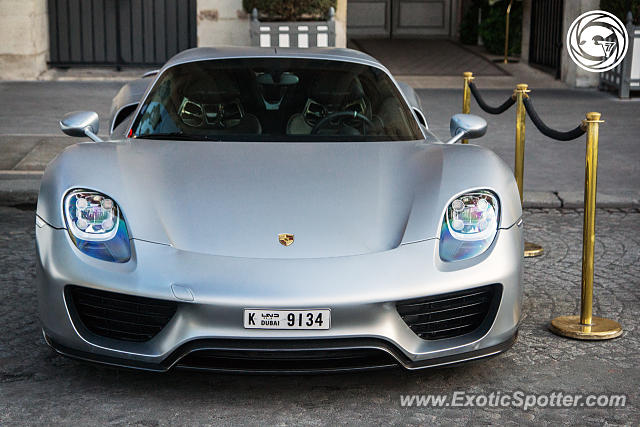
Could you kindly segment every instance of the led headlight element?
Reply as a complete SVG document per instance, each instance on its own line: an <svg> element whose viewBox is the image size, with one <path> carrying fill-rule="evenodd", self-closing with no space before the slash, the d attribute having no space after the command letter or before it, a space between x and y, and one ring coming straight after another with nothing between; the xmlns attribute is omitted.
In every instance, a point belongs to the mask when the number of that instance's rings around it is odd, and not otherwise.
<svg viewBox="0 0 640 427"><path fill-rule="evenodd" d="M73 190L66 195L64 202L65 218L69 235L78 249L90 256L107 261L118 262L125 262L130 259L131 253L129 238L126 225L119 208L115 202L105 195L94 191L82 190Z"/></svg>
<svg viewBox="0 0 640 427"><path fill-rule="evenodd" d="M440 257L444 261L454 261L467 259L479 255L488 249L494 239L498 229L499 211L499 205L498 200L494 193L484 190L463 194L452 201L446 210L441 229L439 248Z"/></svg>

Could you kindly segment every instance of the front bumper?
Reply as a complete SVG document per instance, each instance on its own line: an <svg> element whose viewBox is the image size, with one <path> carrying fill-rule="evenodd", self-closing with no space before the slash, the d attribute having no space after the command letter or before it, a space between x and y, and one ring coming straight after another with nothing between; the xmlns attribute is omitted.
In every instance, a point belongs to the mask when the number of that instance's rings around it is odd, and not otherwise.
<svg viewBox="0 0 640 427"><path fill-rule="evenodd" d="M52 228L45 223L36 228L37 254L37 277L40 313L46 341L61 353L78 358L121 366L164 371L176 366L190 353L198 350L241 351L328 351L362 349L374 349L392 356L392 361L408 369L456 363L502 352L513 343L521 316L522 286L522 228L517 226L500 230L495 242L485 254L470 260L446 264L439 260L436 239L403 245L391 251L357 256L315 259L253 259L215 256L182 251L166 245L134 240L132 259L123 265L92 259L76 249L65 230ZM72 321L65 299L64 287L71 284L108 291L178 302L177 312L162 331L147 342L127 342L94 335ZM396 310L395 302L469 289L494 283L502 284L502 294L495 318L489 328L446 339L426 340L419 338L405 323ZM250 330L242 326L243 308L331 308L332 326L330 330L314 331ZM194 301L179 300L174 293L172 285L188 286Z"/></svg>

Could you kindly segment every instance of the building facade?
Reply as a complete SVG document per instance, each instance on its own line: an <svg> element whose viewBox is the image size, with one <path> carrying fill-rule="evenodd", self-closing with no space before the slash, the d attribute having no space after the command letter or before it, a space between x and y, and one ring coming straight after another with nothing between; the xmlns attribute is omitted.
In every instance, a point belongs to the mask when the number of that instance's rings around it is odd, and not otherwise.
<svg viewBox="0 0 640 427"><path fill-rule="evenodd" d="M0 75L0 79L23 79L36 78L50 66L134 66L155 65L163 62L178 51L195 46L250 45L249 22L250 17L243 9L241 0L159 0L155 1L129 0L1 0L0 5ZM336 45L344 48L347 44L347 34L351 37L454 37L457 29L457 0L338 0L335 17L336 25Z"/></svg>
<svg viewBox="0 0 640 427"><path fill-rule="evenodd" d="M49 66L157 66L178 52L191 47L231 45L245 46L250 44L250 16L243 9L241 0L1 0L0 7L0 79L34 79L46 71ZM335 19L337 47L346 47L348 38L458 38L463 0L337 0ZM599 8L599 0L523 0L522 60L550 72L573 87L592 87L597 85L598 74L585 72L572 62L563 46L567 30L573 20L583 12Z"/></svg>

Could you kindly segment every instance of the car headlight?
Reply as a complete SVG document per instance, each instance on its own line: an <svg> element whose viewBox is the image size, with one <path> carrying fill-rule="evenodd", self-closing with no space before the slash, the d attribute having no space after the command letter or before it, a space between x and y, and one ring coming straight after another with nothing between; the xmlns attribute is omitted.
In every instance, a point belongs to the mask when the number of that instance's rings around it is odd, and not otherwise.
<svg viewBox="0 0 640 427"><path fill-rule="evenodd" d="M118 205L109 197L99 192L78 189L70 192L65 196L64 205L65 218L68 232L76 247L89 256L108 261L121 263L129 260L131 256L131 248L127 228Z"/></svg>
<svg viewBox="0 0 640 427"><path fill-rule="evenodd" d="M467 259L481 254L487 250L492 243L497 233L499 218L499 204L497 196L489 191L481 190L463 194L451 202L445 213L441 229L439 248L440 258L444 261L455 261Z"/></svg>

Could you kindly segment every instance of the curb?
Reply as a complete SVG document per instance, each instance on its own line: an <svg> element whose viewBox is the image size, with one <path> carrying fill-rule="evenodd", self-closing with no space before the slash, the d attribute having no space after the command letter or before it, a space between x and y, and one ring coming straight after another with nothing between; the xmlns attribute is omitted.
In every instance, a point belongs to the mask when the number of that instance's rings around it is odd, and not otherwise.
<svg viewBox="0 0 640 427"><path fill-rule="evenodd" d="M0 171L0 206L10 206L24 204L35 204L37 201L41 178L44 171ZM524 193L524 208L558 208L574 209L583 207L583 192L528 191ZM640 193L629 192L617 194L598 193L596 207L601 208L640 208Z"/></svg>
<svg viewBox="0 0 640 427"><path fill-rule="evenodd" d="M584 207L584 191L525 191L523 208L550 208L579 209ZM640 208L640 192L622 192L613 194L598 192L596 200L596 208Z"/></svg>
<svg viewBox="0 0 640 427"><path fill-rule="evenodd" d="M140 78L147 72L159 68L157 67L129 67L120 71L116 71L114 66L107 68L73 68L66 70L52 68L47 70L35 79L38 81L80 81L87 82L96 81L119 82L128 82Z"/></svg>
<svg viewBox="0 0 640 427"><path fill-rule="evenodd" d="M40 185L40 181L43 173L42 171L0 171L0 206L8 206L24 204L36 204Z"/></svg>

